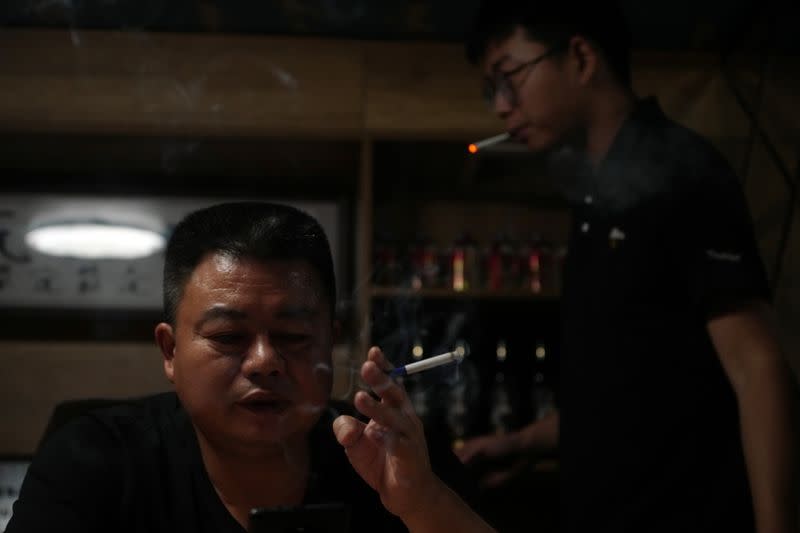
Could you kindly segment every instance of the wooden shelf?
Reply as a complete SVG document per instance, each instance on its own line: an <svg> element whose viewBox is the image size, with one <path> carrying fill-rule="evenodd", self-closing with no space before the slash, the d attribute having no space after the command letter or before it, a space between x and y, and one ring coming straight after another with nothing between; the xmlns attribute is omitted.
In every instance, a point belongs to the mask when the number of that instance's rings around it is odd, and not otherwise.
<svg viewBox="0 0 800 533"><path fill-rule="evenodd" d="M484 300L547 301L555 301L559 299L558 291L544 291L538 294L523 290L500 290L500 291L484 289L457 291L449 289L418 289L391 287L372 287L369 294L374 298L413 298L445 300L449 299L458 300Z"/></svg>

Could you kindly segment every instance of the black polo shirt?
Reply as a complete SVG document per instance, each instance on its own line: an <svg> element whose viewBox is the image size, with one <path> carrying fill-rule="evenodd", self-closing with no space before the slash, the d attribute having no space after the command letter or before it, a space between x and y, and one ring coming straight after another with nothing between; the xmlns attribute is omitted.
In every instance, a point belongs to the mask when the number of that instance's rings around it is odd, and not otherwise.
<svg viewBox="0 0 800 533"><path fill-rule="evenodd" d="M563 521L565 532L636 532L753 531L752 507L744 463L735 397L707 332L708 320L752 299L769 299L768 283L758 252L746 203L735 175L720 154L705 139L667 119L653 99L640 102L618 134L605 161L596 171L573 182L572 192L580 192L574 211L564 282L560 449L563 469Z"/></svg>

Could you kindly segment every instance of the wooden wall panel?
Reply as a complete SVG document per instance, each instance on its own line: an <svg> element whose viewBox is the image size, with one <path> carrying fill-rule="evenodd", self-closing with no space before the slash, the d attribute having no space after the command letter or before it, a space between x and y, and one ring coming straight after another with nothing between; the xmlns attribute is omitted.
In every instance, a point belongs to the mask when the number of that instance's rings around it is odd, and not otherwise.
<svg viewBox="0 0 800 533"><path fill-rule="evenodd" d="M76 43L67 31L0 30L0 49L4 50L3 68L0 72L0 129L7 131L33 131L93 133L224 135L269 135L285 137L310 136L353 136L361 127L362 60L358 43L251 36L172 34L121 32L81 32Z"/></svg>
<svg viewBox="0 0 800 533"><path fill-rule="evenodd" d="M748 122L729 90L718 65L719 60L712 56L684 56L684 61L678 61L676 57L669 57L662 54L640 53L634 56L633 70L634 76L634 88L639 96L656 96L668 116L707 137L732 138L741 138L748 134Z"/></svg>
<svg viewBox="0 0 800 533"><path fill-rule="evenodd" d="M124 398L168 390L170 386L163 373L160 354L154 344L142 343L22 343L2 342L0 346L3 370L0 374L0 435L0 454L30 454L35 449L55 405L64 400L83 398Z"/></svg>
<svg viewBox="0 0 800 533"><path fill-rule="evenodd" d="M492 134L502 129L502 124L487 108L481 99L479 73L467 63L461 45L424 43L367 43L365 56L367 79L365 109L366 114L365 125L375 138L422 138L467 139L475 135Z"/></svg>
<svg viewBox="0 0 800 533"><path fill-rule="evenodd" d="M403 138L464 140L501 131L503 125L481 102L479 72L467 64L460 43L354 41L209 34L181 34L85 31L76 34L58 30L4 29L0 31L0 49L7 51L0 76L0 132L26 132L217 136L277 136L287 138L344 138L359 140L364 132L375 138ZM634 54L635 87L641 95L655 94L672 117L710 137L738 137L748 135L747 123L722 78L718 58L711 54L640 52ZM742 76L752 86L757 72L749 61Z"/></svg>

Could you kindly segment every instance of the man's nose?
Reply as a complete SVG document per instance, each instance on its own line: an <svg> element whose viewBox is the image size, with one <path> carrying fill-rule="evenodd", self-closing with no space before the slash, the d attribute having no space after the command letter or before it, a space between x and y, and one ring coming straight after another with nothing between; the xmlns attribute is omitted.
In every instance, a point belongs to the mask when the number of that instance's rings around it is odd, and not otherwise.
<svg viewBox="0 0 800 533"><path fill-rule="evenodd" d="M286 361L279 351L270 341L267 335L261 335L256 337L254 341L247 352L242 364L242 373L251 378L261 376L263 377L279 375L285 373L286 369Z"/></svg>
<svg viewBox="0 0 800 533"><path fill-rule="evenodd" d="M503 91L498 91L492 96L491 104L492 110L502 119L506 119L511 112L513 111L514 107L509 96Z"/></svg>

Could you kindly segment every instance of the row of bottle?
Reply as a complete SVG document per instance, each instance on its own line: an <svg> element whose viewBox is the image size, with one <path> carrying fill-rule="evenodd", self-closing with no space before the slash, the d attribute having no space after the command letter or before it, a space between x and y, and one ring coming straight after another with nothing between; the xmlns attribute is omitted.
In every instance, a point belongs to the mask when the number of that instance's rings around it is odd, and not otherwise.
<svg viewBox="0 0 800 533"><path fill-rule="evenodd" d="M423 379L405 380L414 409L427 425L435 424L438 415L444 419L450 438L456 443L472 435L477 429L493 433L506 433L528 422L542 418L555 408L555 402L548 348L545 342L536 342L532 354L516 353L512 356L505 340L499 339L496 344L492 368L493 376L481 376L475 358L484 354L474 354L464 359L446 379L437 378L440 384L446 382L445 392ZM515 369L510 366L510 357L531 357L526 366L532 373L529 380L520 380L515 374ZM414 360L422 353L421 346L414 346ZM520 410L519 401L521 396L529 404ZM519 387L520 381L524 381L526 390L520 395ZM524 411L526 419L522 419L520 411ZM486 417L477 421L476 417Z"/></svg>
<svg viewBox="0 0 800 533"><path fill-rule="evenodd" d="M504 341L500 341L497 346L496 355L498 365L495 373L491 396L490 425L491 430L496 433L506 433L518 425L519 421L513 419L513 405L508 373L505 366L508 355L508 350ZM547 348L544 342L537 342L534 351L533 378L531 384L530 396L533 420L537 420L547 415L554 407L554 395L551 381L546 378L547 372L546 360L547 356Z"/></svg>
<svg viewBox="0 0 800 533"><path fill-rule="evenodd" d="M420 288L444 288L459 291L480 289L495 290L522 290L538 293L555 290L559 283L559 274L565 249L537 236L522 240L516 240L500 234L491 244L481 246L466 234L451 244L442 246L422 237L410 243L402 244L382 237L375 242L373 262L374 271L373 283L379 286Z"/></svg>

